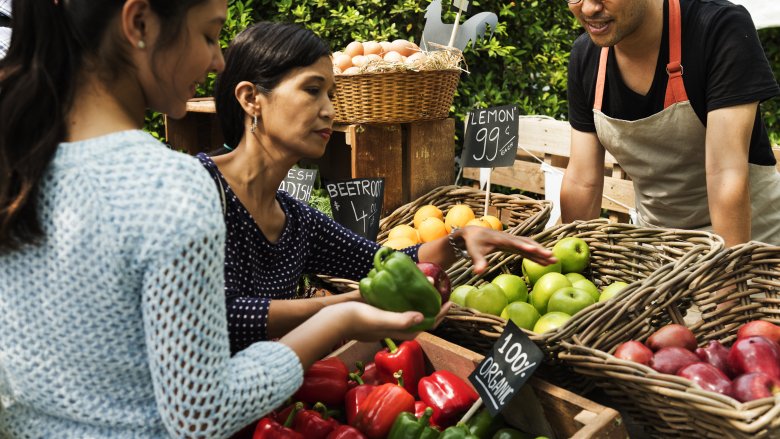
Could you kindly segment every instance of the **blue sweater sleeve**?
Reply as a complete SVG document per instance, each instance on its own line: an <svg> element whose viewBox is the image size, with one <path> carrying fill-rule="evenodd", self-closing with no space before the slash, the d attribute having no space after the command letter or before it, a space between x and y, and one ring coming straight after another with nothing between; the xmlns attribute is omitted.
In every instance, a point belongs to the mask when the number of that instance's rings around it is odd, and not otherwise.
<svg viewBox="0 0 780 439"><path fill-rule="evenodd" d="M311 245L305 268L308 273L322 274L357 281L366 276L373 265L373 257L380 245L353 232L317 210L299 203L302 222L310 235ZM420 245L415 245L401 250L417 261L418 251Z"/></svg>

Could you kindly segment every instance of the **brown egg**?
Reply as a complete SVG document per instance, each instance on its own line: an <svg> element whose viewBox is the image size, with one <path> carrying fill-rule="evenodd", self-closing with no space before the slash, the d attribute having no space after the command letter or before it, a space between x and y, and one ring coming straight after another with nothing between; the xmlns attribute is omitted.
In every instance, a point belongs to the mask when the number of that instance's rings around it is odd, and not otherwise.
<svg viewBox="0 0 780 439"><path fill-rule="evenodd" d="M373 41L363 42L364 55L376 54L380 54L382 51L382 46L377 42Z"/></svg>
<svg viewBox="0 0 780 439"><path fill-rule="evenodd" d="M352 57L352 65L356 67L361 67L367 63L368 61L367 57L363 55L357 55Z"/></svg>
<svg viewBox="0 0 780 439"><path fill-rule="evenodd" d="M403 56L409 56L420 50L418 46L415 44L406 40L401 39L397 39L392 42L392 50L396 51Z"/></svg>
<svg viewBox="0 0 780 439"><path fill-rule="evenodd" d="M342 72L342 74L347 75L359 74L360 70L358 67L353 67L355 66L351 67L350 67Z"/></svg>
<svg viewBox="0 0 780 439"><path fill-rule="evenodd" d="M375 61L378 60L382 60L382 58L380 55L376 54L368 54L370 55L365 55L368 61L367 62Z"/></svg>
<svg viewBox="0 0 780 439"><path fill-rule="evenodd" d="M351 57L345 54L341 54L337 57L334 57L333 62L334 66L338 67L341 71L343 71L353 66Z"/></svg>
<svg viewBox="0 0 780 439"><path fill-rule="evenodd" d="M427 57L427 55L423 52L416 52L406 58L405 63L409 65L413 65L420 64L426 61Z"/></svg>
<svg viewBox="0 0 780 439"><path fill-rule="evenodd" d="M335 51L337 52L333 52L331 56L335 59L338 56L344 53L341 51Z"/></svg>
<svg viewBox="0 0 780 439"><path fill-rule="evenodd" d="M349 43L343 53L352 57L364 54L364 50L362 42L352 41L354 42Z"/></svg>
<svg viewBox="0 0 780 439"><path fill-rule="evenodd" d="M391 43L386 41L381 41L383 42L379 42L381 49L380 55L390 51L394 49L392 49L392 45Z"/></svg>
<svg viewBox="0 0 780 439"><path fill-rule="evenodd" d="M385 53L383 57L384 60L388 62L403 62L403 58L401 54L395 51L390 51L386 53Z"/></svg>

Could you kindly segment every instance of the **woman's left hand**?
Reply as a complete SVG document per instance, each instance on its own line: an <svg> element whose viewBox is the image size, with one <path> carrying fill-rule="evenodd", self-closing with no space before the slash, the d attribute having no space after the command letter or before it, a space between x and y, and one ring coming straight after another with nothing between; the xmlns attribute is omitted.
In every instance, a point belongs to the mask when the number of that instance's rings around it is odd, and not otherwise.
<svg viewBox="0 0 780 439"><path fill-rule="evenodd" d="M542 246L532 239L525 237L520 237L483 227L467 226L453 232L454 238L464 243L467 251L473 262L473 271L478 274L483 272L487 267L486 256L498 250L519 254L541 265L548 265L557 261L550 250Z"/></svg>

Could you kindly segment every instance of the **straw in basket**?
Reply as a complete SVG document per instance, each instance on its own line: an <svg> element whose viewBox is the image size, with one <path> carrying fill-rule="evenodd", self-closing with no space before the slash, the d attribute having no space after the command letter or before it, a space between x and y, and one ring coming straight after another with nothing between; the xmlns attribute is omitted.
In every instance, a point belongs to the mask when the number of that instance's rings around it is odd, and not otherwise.
<svg viewBox="0 0 780 439"><path fill-rule="evenodd" d="M687 379L660 373L640 364L615 358L611 354L618 345L629 340L643 341L658 328L670 322L687 325L694 333L701 347L716 339L728 347L735 340L738 327L745 322L762 319L780 325L780 247L752 242L722 252L715 258L646 285L644 291L652 301L637 315L631 315L623 308L611 308L602 312L599 319L570 342L562 343L566 350L559 357L577 372L590 377L614 397L621 407L653 437L686 438L759 438L780 436L780 396L741 403L727 396L702 390ZM699 308L700 315L682 313L680 304L691 301ZM718 308L717 304L734 300L733 306Z"/></svg>

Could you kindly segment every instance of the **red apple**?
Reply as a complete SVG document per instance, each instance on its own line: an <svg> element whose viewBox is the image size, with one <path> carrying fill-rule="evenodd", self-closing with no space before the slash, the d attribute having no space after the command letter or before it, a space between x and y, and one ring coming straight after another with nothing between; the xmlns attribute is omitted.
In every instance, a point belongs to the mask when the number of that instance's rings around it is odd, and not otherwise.
<svg viewBox="0 0 780 439"><path fill-rule="evenodd" d="M451 289L451 283L446 271L442 269L439 265L431 262L417 262L418 267L439 292L443 303L449 300Z"/></svg>
<svg viewBox="0 0 780 439"><path fill-rule="evenodd" d="M657 351L663 348L672 347L680 347L688 350L692 352L697 348L697 343L694 334L685 326L677 324L669 324L657 330L647 339L646 344L652 351Z"/></svg>
<svg viewBox="0 0 780 439"><path fill-rule="evenodd" d="M772 396L780 391L780 381L764 373L757 372L742 375L736 378L732 383L729 395L741 402L746 402Z"/></svg>
<svg viewBox="0 0 780 439"><path fill-rule="evenodd" d="M762 336L776 343L780 343L780 327L772 323L761 320L755 320L742 325L737 332L737 340L753 336Z"/></svg>
<svg viewBox="0 0 780 439"><path fill-rule="evenodd" d="M704 390L711 391L723 394L728 394L731 386L731 382L723 372L711 364L703 362L699 362L681 368L677 373L677 375L688 379L696 383Z"/></svg>
<svg viewBox="0 0 780 439"><path fill-rule="evenodd" d="M684 367L694 363L700 362L700 359L692 352L684 348L678 347L665 347L655 352L649 366L660 373L675 374Z"/></svg>
<svg viewBox="0 0 780 439"><path fill-rule="evenodd" d="M753 336L738 340L733 344L729 352L728 361L729 365L735 374L739 375L748 373L759 372L765 373L775 379L780 380L780 346L776 343L770 340L760 336Z"/></svg>
<svg viewBox="0 0 780 439"><path fill-rule="evenodd" d="M615 357L626 360L631 361L649 366L653 356L653 352L647 347L639 341L628 341L618 346L614 354Z"/></svg>
<svg viewBox="0 0 780 439"><path fill-rule="evenodd" d="M729 350L716 340L712 340L705 348L698 348L695 352L701 360L714 366L729 377L733 378L735 375L728 363L728 356Z"/></svg>

